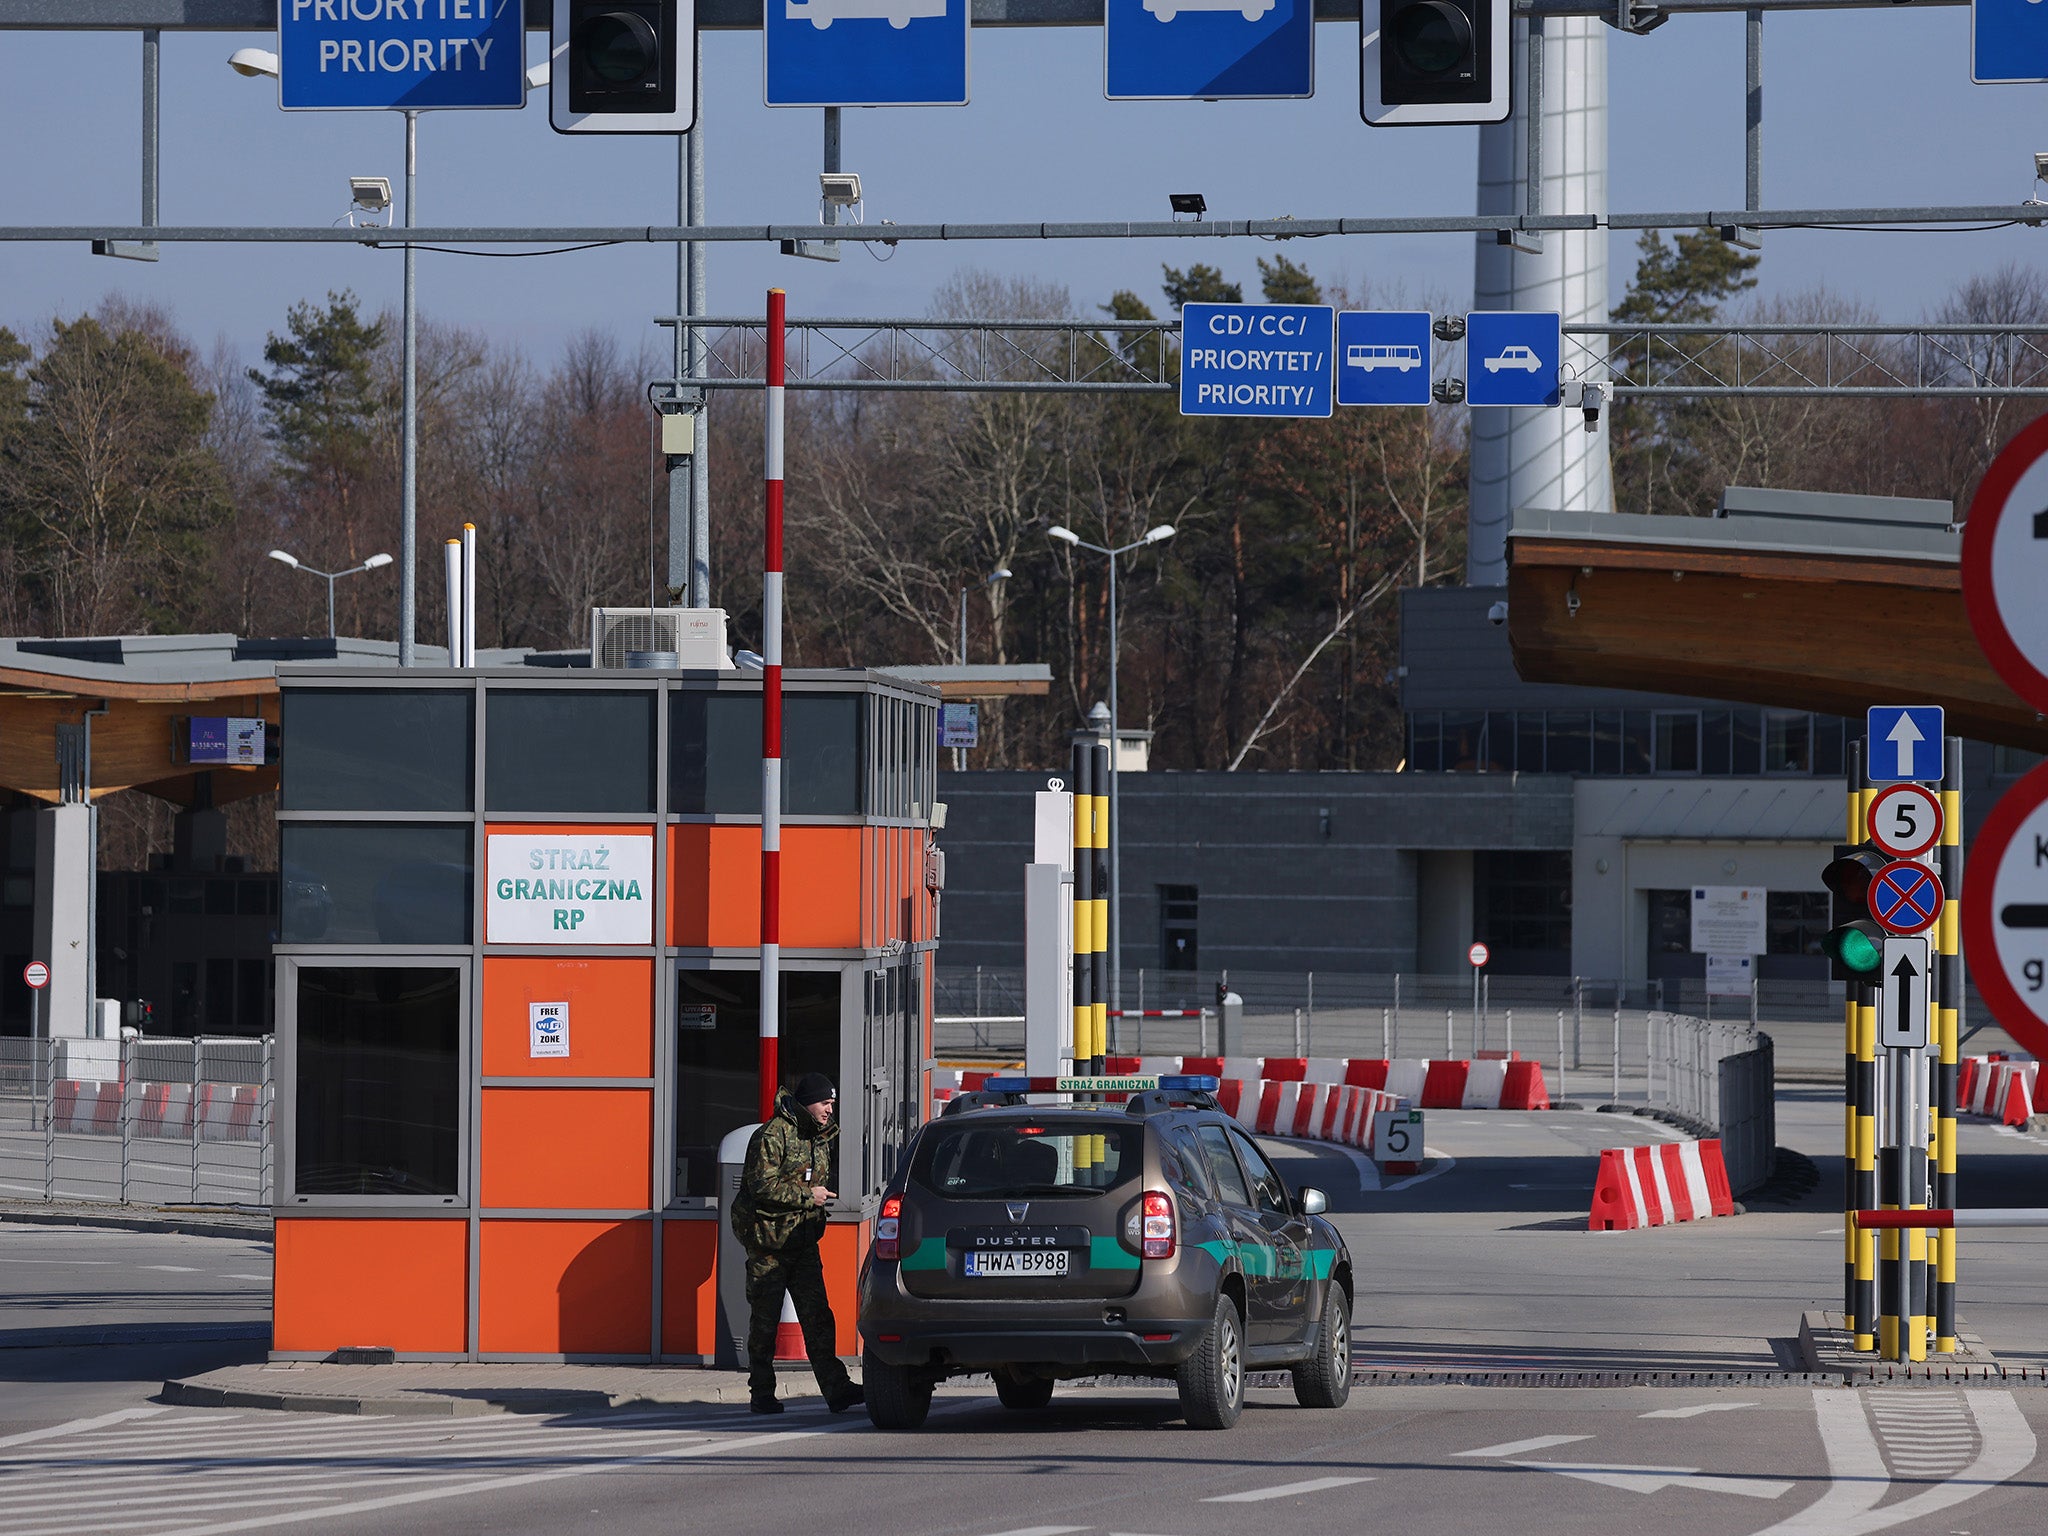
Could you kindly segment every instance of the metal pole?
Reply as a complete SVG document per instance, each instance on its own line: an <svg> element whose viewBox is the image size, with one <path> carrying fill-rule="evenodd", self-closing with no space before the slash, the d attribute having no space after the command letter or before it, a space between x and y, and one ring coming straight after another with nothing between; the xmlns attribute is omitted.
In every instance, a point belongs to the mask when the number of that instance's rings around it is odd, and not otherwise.
<svg viewBox="0 0 2048 1536"><path fill-rule="evenodd" d="M1453 1031L1454 1025L1454 1009L1446 1007L1446 1042L1445 1059L1451 1059L1455 1054Z"/></svg>
<svg viewBox="0 0 2048 1536"><path fill-rule="evenodd" d="M275 1087L274 1080L274 1036L266 1035L262 1041L262 1133L259 1184L259 1203L266 1206L272 1203L275 1185L274 1174L275 1149L274 1138ZM193 1198L196 1204L198 1193L195 1188Z"/></svg>
<svg viewBox="0 0 2048 1536"><path fill-rule="evenodd" d="M956 665L964 667L967 660L967 602L968 588L959 588L957 611ZM964 771L965 765L964 747L955 746L952 750L954 772Z"/></svg>
<svg viewBox="0 0 2048 1536"><path fill-rule="evenodd" d="M1572 1064L1576 1067L1582 1066L1583 1040L1583 978L1575 976L1573 980L1572 1002L1573 1014L1572 1043Z"/></svg>
<svg viewBox="0 0 2048 1536"><path fill-rule="evenodd" d="M416 249L408 241L403 251L403 310L401 528L401 580L398 647L400 667L415 665L417 461L417 350ZM416 227L416 144L417 112L405 110L405 228Z"/></svg>
<svg viewBox="0 0 2048 1536"><path fill-rule="evenodd" d="M1390 1010L1383 1008L1382 1013L1382 1058L1392 1060L1392 1051L1390 1021Z"/></svg>
<svg viewBox="0 0 2048 1536"><path fill-rule="evenodd" d="M200 1182L202 1111L201 1095L202 1083L202 1068L200 1042L195 1035L191 1043L190 1100L189 1115L189 1181L195 1203L198 1197Z"/></svg>
<svg viewBox="0 0 2048 1536"><path fill-rule="evenodd" d="M142 224L155 227L159 221L160 70L160 30L151 28L142 32L142 191L141 202Z"/></svg>
<svg viewBox="0 0 2048 1536"><path fill-rule="evenodd" d="M1109 656L1110 740L1108 773L1109 803L1109 904L1108 912L1109 992L1112 1007L1121 1008L1120 844L1118 651L1120 643L1117 580L1117 555L1113 552L1108 556L1109 572L1108 592L1111 644Z"/></svg>
<svg viewBox="0 0 2048 1536"><path fill-rule="evenodd" d="M1557 1056L1558 1098L1561 1103L1566 1098L1565 1077L1565 1036L1564 1011L1561 1006L1557 1011L1557 1036L1558 1052Z"/></svg>
<svg viewBox="0 0 2048 1536"><path fill-rule="evenodd" d="M1513 1060L1513 1010L1510 1008L1505 1011L1504 1017L1505 1037L1504 1046L1509 1058Z"/></svg>
<svg viewBox="0 0 2048 1536"><path fill-rule="evenodd" d="M131 1144L130 1095L133 1076L132 1043L124 1039L117 1039L117 1050L119 1102L120 1154L120 1204L128 1204Z"/></svg>
<svg viewBox="0 0 2048 1536"><path fill-rule="evenodd" d="M708 460L708 411L699 407L695 424L690 487L688 602L691 607L709 607L710 487ZM688 173L687 226L701 226L706 220L702 37L693 39L694 100L698 119L687 137ZM688 279L688 313L699 316L708 312L706 245L700 241L686 242ZM708 351L704 336L693 328L689 346L689 375L695 382L706 378Z"/></svg>
<svg viewBox="0 0 2048 1536"><path fill-rule="evenodd" d="M1947 740L1941 795L1945 826L1936 865L1947 899L1937 932L1936 1005L1938 1060L1935 1070L1934 1096L1936 1119L1933 1206L1953 1209L1957 1193L1957 1087L1963 964L1959 952L1959 898L1962 876L1962 762L1960 738ZM1933 1253L1933 1309L1937 1353L1954 1354L1957 1328L1955 1317L1957 1241L1953 1231L1945 1231Z"/></svg>
<svg viewBox="0 0 2048 1536"><path fill-rule="evenodd" d="M54 1189L55 1131L54 1103L46 1102L44 1106L44 1198L47 1203L53 1199ZM54 1100L55 1062L55 1038L51 1036L44 1039L41 1060L45 1081L48 1086L50 1100Z"/></svg>
<svg viewBox="0 0 2048 1536"><path fill-rule="evenodd" d="M778 1082L781 781L785 352L785 292L777 287L767 293L763 611L763 720L761 834L762 874L759 1081L760 1117L765 1123L773 1113Z"/></svg>
<svg viewBox="0 0 2048 1536"><path fill-rule="evenodd" d="M1752 8L1746 12L1745 105L1745 211L1755 211L1761 207L1760 192L1762 141L1762 44L1764 15L1761 9Z"/></svg>
<svg viewBox="0 0 2048 1536"><path fill-rule="evenodd" d="M337 633L336 624L336 608L335 585L338 573L326 575L327 589L327 602L329 626L329 638L334 639Z"/></svg>
<svg viewBox="0 0 2048 1536"><path fill-rule="evenodd" d="M1618 1103L1620 1099L1621 1000L1621 991L1617 984L1616 999L1613 1015L1612 1076L1612 1101Z"/></svg>
<svg viewBox="0 0 2048 1536"><path fill-rule="evenodd" d="M1527 162L1525 212L1531 217L1542 216L1544 81L1544 59L1543 55L1544 19L1541 15L1532 15L1527 24Z"/></svg>

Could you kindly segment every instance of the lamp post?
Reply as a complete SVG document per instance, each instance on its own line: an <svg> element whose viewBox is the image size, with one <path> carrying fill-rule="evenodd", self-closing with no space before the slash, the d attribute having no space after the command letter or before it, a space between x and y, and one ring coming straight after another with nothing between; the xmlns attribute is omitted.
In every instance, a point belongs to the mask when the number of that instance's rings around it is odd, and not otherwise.
<svg viewBox="0 0 2048 1536"><path fill-rule="evenodd" d="M1109 891L1110 1009L1113 1013L1121 1008L1120 842L1118 693L1117 672L1119 641L1117 587L1117 561L1121 556L1172 537L1176 530L1170 524L1157 525L1133 542L1114 548L1089 543L1069 529L1058 525L1047 530L1049 537L1078 549L1087 550L1108 557L1108 611L1111 642L1109 656L1110 771L1109 776Z"/></svg>
<svg viewBox="0 0 2048 1536"><path fill-rule="evenodd" d="M387 553L377 553L355 566L339 572L324 572L306 565L282 549L272 549L267 556L295 570L301 570L327 581L328 587L327 597L329 638L336 638L334 583L345 576L380 568L392 564L393 557Z"/></svg>
<svg viewBox="0 0 2048 1536"><path fill-rule="evenodd" d="M981 590L992 591L999 582L1009 579L1013 573L1006 567L998 567L988 575L978 588L961 587L958 594L958 620L956 654L956 664L964 667L967 663L968 645L967 601L970 591ZM956 746L953 750L954 772L964 771L965 765L964 749Z"/></svg>

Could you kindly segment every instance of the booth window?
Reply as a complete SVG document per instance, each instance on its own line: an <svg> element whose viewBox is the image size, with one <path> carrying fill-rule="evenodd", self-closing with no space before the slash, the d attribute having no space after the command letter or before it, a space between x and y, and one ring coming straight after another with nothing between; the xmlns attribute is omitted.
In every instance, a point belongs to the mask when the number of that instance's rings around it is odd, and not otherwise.
<svg viewBox="0 0 2048 1536"><path fill-rule="evenodd" d="M762 710L760 694L690 690L677 693L671 704L671 811L681 814L760 815ZM785 694L783 756L784 814L853 817L861 813L861 695L796 691Z"/></svg>
<svg viewBox="0 0 2048 1536"><path fill-rule="evenodd" d="M492 744L485 765L485 806L492 813L651 813L654 809L654 769L655 697L647 692L491 689L486 700L487 740Z"/></svg>
<svg viewBox="0 0 2048 1536"><path fill-rule="evenodd" d="M287 687L282 696L281 751L290 754L281 809L299 811L467 812L472 808L473 770L472 692L448 689L368 690Z"/></svg>
<svg viewBox="0 0 2048 1536"><path fill-rule="evenodd" d="M389 944L466 945L471 941L473 896L472 837L470 826L355 823L330 824L286 822L281 825L281 940L288 944Z"/></svg>
<svg viewBox="0 0 2048 1536"><path fill-rule="evenodd" d="M452 966L407 967L301 967L297 973L294 1189L299 1198L317 1195L454 1197L458 1192L460 1107L461 970Z"/></svg>
<svg viewBox="0 0 2048 1536"><path fill-rule="evenodd" d="M758 1121L760 975L758 971L683 969L678 974L676 1010L675 1149L675 1193L680 1196L716 1196L719 1143L731 1131ZM842 1090L842 1117L846 1106L840 1056L840 974L836 971L783 971L778 1063L783 1086L808 1071L823 1072ZM842 1194L860 1173L851 1160L853 1142L843 1134L837 1155Z"/></svg>

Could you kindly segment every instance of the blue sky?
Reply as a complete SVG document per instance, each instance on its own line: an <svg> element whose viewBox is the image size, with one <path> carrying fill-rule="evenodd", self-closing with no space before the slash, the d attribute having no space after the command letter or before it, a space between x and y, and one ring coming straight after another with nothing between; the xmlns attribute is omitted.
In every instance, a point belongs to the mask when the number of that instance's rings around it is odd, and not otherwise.
<svg viewBox="0 0 2048 1536"><path fill-rule="evenodd" d="M1098 29L981 29L974 34L970 107L847 111L844 163L863 175L870 221L1162 217L1168 191L1202 190L1219 216L1464 213L1473 209L1475 129L1368 129L1357 118L1356 24L1317 27L1317 96L1305 102L1106 103ZM2013 202L2032 194L2031 152L2048 146L2048 86L1975 87L1968 82L1969 10L1905 8L1772 14L1766 21L1764 202L1772 206ZM904 245L885 263L853 249L834 267L737 246L711 247L713 308L758 313L765 286L787 286L792 314L921 314L937 284L969 266L1063 282L1085 306L1127 286L1156 301L1160 262L1212 261L1251 284L1256 257L1281 248L1321 276L1461 306L1472 283L1470 238L1334 238L1275 247L1247 241ZM226 55L269 36L177 33L164 40L162 217L169 223L328 224L344 213L348 174L402 174L402 127L395 114L278 112L274 84L231 74ZM12 32L0 39L0 141L9 145L0 187L11 223L73 223L136 218L140 40L132 34ZM398 302L398 254L308 247L171 247L155 267L91 257L82 247L0 245L0 322L20 330L91 306L112 288L163 303L202 347L223 335L252 357L295 299L352 286L374 307ZM668 223L674 219L675 141L553 134L537 98L525 111L427 113L421 131L421 222ZM1612 36L1612 207L1629 211L1739 204L1742 187L1742 23L1739 15L1681 16L1647 37ZM638 246L520 262L430 255L420 261L423 310L551 358L567 335L597 325L635 342L673 302L673 254ZM712 220L805 220L815 211L820 113L762 107L759 34L707 33L704 116ZM1888 319L1919 320L1960 278L2010 260L2037 261L2047 230L1987 234L1772 233L1761 271L1765 295L1826 285ZM1616 292L1634 266L1633 236L1618 236L1613 253ZM529 58L545 55L545 36L528 34Z"/></svg>

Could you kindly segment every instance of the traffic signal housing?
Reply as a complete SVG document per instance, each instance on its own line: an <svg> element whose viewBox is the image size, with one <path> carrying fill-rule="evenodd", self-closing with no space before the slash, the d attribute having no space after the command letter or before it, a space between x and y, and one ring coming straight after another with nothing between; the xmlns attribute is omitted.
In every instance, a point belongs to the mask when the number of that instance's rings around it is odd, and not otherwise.
<svg viewBox="0 0 2048 1536"><path fill-rule="evenodd" d="M1871 847L1837 845L1833 861L1823 871L1822 879L1830 893L1830 929L1821 942L1831 965L1831 980L1877 983L1881 966L1885 932L1871 915L1869 897L1874 878L1892 859Z"/></svg>
<svg viewBox="0 0 2048 1536"><path fill-rule="evenodd" d="M1510 113L1511 22L1509 0L1365 0L1362 6L1361 113L1367 123L1377 125L1436 124L1480 124L1504 121Z"/></svg>
<svg viewBox="0 0 2048 1536"><path fill-rule="evenodd" d="M549 76L551 126L560 133L682 133L694 125L695 0L553 0Z"/></svg>

